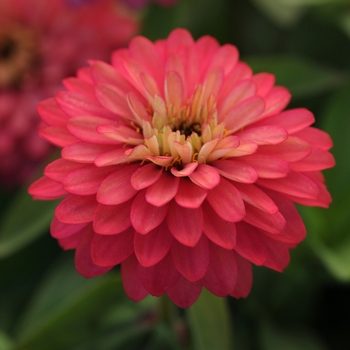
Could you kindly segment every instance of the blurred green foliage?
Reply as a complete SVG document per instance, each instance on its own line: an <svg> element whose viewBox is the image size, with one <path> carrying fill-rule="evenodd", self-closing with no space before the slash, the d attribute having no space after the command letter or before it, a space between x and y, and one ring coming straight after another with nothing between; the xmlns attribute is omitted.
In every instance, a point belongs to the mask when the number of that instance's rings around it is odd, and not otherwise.
<svg viewBox="0 0 350 350"><path fill-rule="evenodd" d="M327 183L334 200L330 209L299 208L308 229L308 238L293 251L290 265L282 275L263 268L255 268L253 289L247 300L221 299L204 292L194 306L188 310L179 310L166 299L148 298L137 304L127 299L123 291L118 269L98 278L87 280L75 273L72 252L62 252L47 232L56 202L32 202L24 187L15 192L2 192L0 198L0 350L54 350L171 349L308 350L350 349L349 323L350 269L350 188L349 184L350 170L349 154L350 148L350 2L345 0L180 0L177 6L166 8L153 4L142 13L142 34L153 40L166 37L174 27L184 27L190 30L196 38L206 34L214 35L220 43L233 43L239 48L242 58L252 66L255 72L266 71L276 75L276 82L289 88L293 96L291 107L307 107L315 113L317 126L330 133L334 141L333 153L337 163L336 167L325 172Z"/></svg>

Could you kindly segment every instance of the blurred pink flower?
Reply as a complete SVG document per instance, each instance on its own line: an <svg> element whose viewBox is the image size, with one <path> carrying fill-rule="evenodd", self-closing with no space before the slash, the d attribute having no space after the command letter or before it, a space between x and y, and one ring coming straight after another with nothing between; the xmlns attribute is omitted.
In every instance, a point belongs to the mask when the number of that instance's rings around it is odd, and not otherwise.
<svg viewBox="0 0 350 350"><path fill-rule="evenodd" d="M44 122L40 134L62 149L62 157L47 166L43 177L31 185L29 191L35 198L48 200L66 196L56 209L50 231L64 249L76 249L75 262L78 272L87 277L97 276L120 264L124 288L130 298L137 301L149 294L159 296L165 293L179 306L188 307L195 301L204 287L217 296L247 297L252 285L252 262L281 272L289 263L289 249L304 239L306 232L302 221L292 202L326 208L331 201L320 170L334 166L334 160L328 150L333 145L327 133L309 126L315 121L312 112L302 108L283 111L291 98L286 88L274 86L274 76L267 73L253 75L249 66L238 60L238 50L232 45L220 46L213 37L205 36L195 42L187 30L177 29L166 39L153 43L143 37L134 37L128 48L114 51L111 65L98 61L90 61L90 67L79 70L77 78L65 79L66 91L59 92L55 97L42 102L38 109Z"/></svg>
<svg viewBox="0 0 350 350"><path fill-rule="evenodd" d="M138 29L138 22L123 10L118 9L114 0L99 1L74 10L67 7L64 0L0 0L0 184L19 184L28 179L36 165L47 155L51 148L46 141L38 137L37 130L39 119L36 110L36 104L41 100L50 96L62 88L61 82L64 77L74 74L77 68L86 64L88 59L109 59L111 51L126 44Z"/></svg>
<svg viewBox="0 0 350 350"><path fill-rule="evenodd" d="M133 9L140 9L144 7L151 2L156 2L164 6L171 6L178 2L178 0L122 0L122 2L128 6Z"/></svg>

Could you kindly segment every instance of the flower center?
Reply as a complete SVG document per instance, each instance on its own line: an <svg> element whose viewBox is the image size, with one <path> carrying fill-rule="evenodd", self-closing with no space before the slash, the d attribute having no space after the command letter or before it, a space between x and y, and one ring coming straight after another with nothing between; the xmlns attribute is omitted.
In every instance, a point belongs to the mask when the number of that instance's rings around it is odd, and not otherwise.
<svg viewBox="0 0 350 350"><path fill-rule="evenodd" d="M31 71L38 64L38 47L35 35L31 30L17 24L11 24L0 28L0 88L5 89L18 88L23 81L29 77Z"/></svg>

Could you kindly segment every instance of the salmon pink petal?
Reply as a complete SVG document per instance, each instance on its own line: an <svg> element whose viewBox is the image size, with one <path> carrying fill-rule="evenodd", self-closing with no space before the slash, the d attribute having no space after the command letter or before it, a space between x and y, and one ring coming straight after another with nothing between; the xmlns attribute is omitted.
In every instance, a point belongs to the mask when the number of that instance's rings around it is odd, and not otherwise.
<svg viewBox="0 0 350 350"><path fill-rule="evenodd" d="M39 130L39 135L54 145L60 147L65 147L69 145L78 141L79 141L79 139L72 135L66 128L60 127L45 127L40 129Z"/></svg>
<svg viewBox="0 0 350 350"><path fill-rule="evenodd" d="M85 142L77 142L67 146L62 149L61 154L63 159L69 160L73 162L86 163L93 163L95 159L99 157L101 153L107 152L115 148L115 146L105 145L100 145L92 144Z"/></svg>
<svg viewBox="0 0 350 350"><path fill-rule="evenodd" d="M67 175L76 170L86 167L86 164L82 164L65 160L65 159L60 158L56 160L47 165L44 170L44 174L50 179L61 183Z"/></svg>
<svg viewBox="0 0 350 350"><path fill-rule="evenodd" d="M106 124L111 123L111 120L105 118L92 116L80 116L76 117L73 117L68 121L67 126L68 131L74 136L80 140L90 143L99 144L120 144L121 142L117 140L114 140L104 135L97 132L97 127L102 124Z"/></svg>
<svg viewBox="0 0 350 350"><path fill-rule="evenodd" d="M321 170L333 167L335 164L335 160L333 156L328 152L324 150L314 148L311 152L307 157L300 161L291 163L290 165L292 170L299 172L308 171L314 171Z"/></svg>
<svg viewBox="0 0 350 350"><path fill-rule="evenodd" d="M219 246L226 249L230 250L234 248L236 244L236 227L235 223L224 220L213 211L211 207L206 203L204 203L202 209L203 207L203 231L208 238L214 243Z"/></svg>
<svg viewBox="0 0 350 350"><path fill-rule="evenodd" d="M38 103L37 108L38 111L41 117L41 119L49 125L59 126L64 127L66 124L69 118L69 116L58 106L57 102L53 99L47 99Z"/></svg>
<svg viewBox="0 0 350 350"><path fill-rule="evenodd" d="M257 94L261 96L265 96L270 92L273 87L275 83L275 76L271 74L267 73L259 73L253 76L253 80L257 88Z"/></svg>
<svg viewBox="0 0 350 350"><path fill-rule="evenodd" d="M192 163L187 163L182 169L178 170L177 168L173 167L171 168L171 172L174 176L179 177L186 177L191 175L197 168L199 164L196 162Z"/></svg>
<svg viewBox="0 0 350 350"><path fill-rule="evenodd" d="M167 221L169 229L175 238L181 243L186 246L193 247L197 244L201 236L202 232L203 220L203 216L201 208L197 208L193 209L181 207L174 201L170 202L170 206L167 217Z"/></svg>
<svg viewBox="0 0 350 350"><path fill-rule="evenodd" d="M81 236L78 244L76 248L75 257L75 266L79 274L80 274L87 278L95 277L103 274L110 270L113 266L101 267L96 265L93 261L91 255L91 250L92 242L94 235L91 225L87 225L81 232Z"/></svg>
<svg viewBox="0 0 350 350"><path fill-rule="evenodd" d="M129 164L125 166L121 166L104 180L101 185L97 193L96 197L97 201L103 204L110 205L114 205L123 203L127 201L133 197L138 192L131 186L131 177L134 172L139 168L139 164Z"/></svg>
<svg viewBox="0 0 350 350"><path fill-rule="evenodd" d="M233 250L227 250L220 247L212 243L210 245L210 262L206 273L202 280L203 285L212 293L218 296L224 297L228 295L234 291L235 286L237 282L237 267L236 258L235 254Z"/></svg>
<svg viewBox="0 0 350 350"><path fill-rule="evenodd" d="M208 239L203 235L198 242L194 247L189 247L182 244L176 241L175 240L171 248L171 254L175 265L177 269L185 278L191 282L195 282L201 279L206 273L209 262L210 257Z"/></svg>
<svg viewBox="0 0 350 350"><path fill-rule="evenodd" d="M37 180L33 183L30 186L28 190L29 194L33 196L34 199L50 200L59 198L67 194L67 193L63 188L61 184L54 181L45 176Z"/></svg>
<svg viewBox="0 0 350 350"><path fill-rule="evenodd" d="M282 214L278 211L273 214L268 213L246 203L246 216L244 217L244 221L253 226L266 231L272 234L279 234L285 227L286 221Z"/></svg>
<svg viewBox="0 0 350 350"><path fill-rule="evenodd" d="M208 191L207 195L206 200L217 214L224 220L232 222L236 222L242 220L246 214L244 204L242 197L239 192L232 183L227 180L222 178L219 185L217 185L215 189Z"/></svg>
<svg viewBox="0 0 350 350"><path fill-rule="evenodd" d="M284 111L274 116L264 119L260 121L255 124L256 126L265 125L277 125L285 129L290 135L300 130L302 130L314 123L315 119L312 113L308 110L304 108L296 108L290 110Z"/></svg>
<svg viewBox="0 0 350 350"><path fill-rule="evenodd" d="M115 205L109 205L99 204L95 212L93 220L93 227L95 232L104 235L111 235L118 234L126 230L131 226L130 213L131 206L134 200L132 199L128 201L121 204Z"/></svg>
<svg viewBox="0 0 350 350"><path fill-rule="evenodd" d="M119 264L129 257L133 253L134 249L133 245L134 235L134 229L130 227L126 230L118 234L114 235L105 235L95 234L92 239L91 254L93 263L98 266L103 267L114 266Z"/></svg>
<svg viewBox="0 0 350 350"><path fill-rule="evenodd" d="M257 208L270 214L275 214L278 210L278 208L272 199L267 195L265 190L262 190L258 187L254 185L248 185L236 183L235 186L240 193L244 201Z"/></svg>
<svg viewBox="0 0 350 350"><path fill-rule="evenodd" d="M248 165L252 167L257 173L260 178L268 178L272 179L285 177L290 170L290 164L286 161L280 158L262 154L254 154L239 158L239 161Z"/></svg>
<svg viewBox="0 0 350 350"><path fill-rule="evenodd" d="M76 233L66 237L57 239L59 244L61 248L65 250L76 249L78 245L83 232L82 230L81 230Z"/></svg>
<svg viewBox="0 0 350 350"><path fill-rule="evenodd" d="M333 145L332 138L331 140L330 135L323 131L315 128L313 127L309 127L295 133L293 135L302 139L315 148L322 150L329 150Z"/></svg>
<svg viewBox="0 0 350 350"><path fill-rule="evenodd" d="M266 236L264 236L261 240L264 253L266 259L263 265L271 269L281 272L284 270L289 263L290 257L288 246L286 243L280 242Z"/></svg>
<svg viewBox="0 0 350 350"><path fill-rule="evenodd" d="M183 207L188 208L199 208L202 204L207 194L207 190L195 184L187 179L181 179L180 182L177 194L176 193L175 199L176 203Z"/></svg>
<svg viewBox="0 0 350 350"><path fill-rule="evenodd" d="M282 193L297 197L311 199L316 199L319 194L319 190L317 185L311 180L306 176L298 172L290 171L287 176L283 178L270 180L271 179L259 179L257 182L259 185L273 190Z"/></svg>
<svg viewBox="0 0 350 350"><path fill-rule="evenodd" d="M132 185L134 189L139 190L143 189L149 186L158 181L162 174L163 169L160 167L152 163L151 163L141 167L133 173L133 174L131 178L131 185Z"/></svg>
<svg viewBox="0 0 350 350"><path fill-rule="evenodd" d="M272 191L268 191L269 195L273 200L278 207L280 212L286 220L286 224L283 230L279 234L271 236L266 232L263 233L274 239L282 242L295 244L301 242L306 236L306 229L300 215L293 204L290 200Z"/></svg>
<svg viewBox="0 0 350 350"><path fill-rule="evenodd" d="M146 234L141 234L136 232L134 240L134 248L136 256L140 264L145 267L153 266L163 259L167 254L174 240L165 222L163 223Z"/></svg>
<svg viewBox="0 0 350 350"><path fill-rule="evenodd" d="M102 153L98 156L94 158L94 164L99 167L105 167L105 166L121 164L126 163L130 161L129 157L126 154L127 151L131 149L131 148L122 147L120 148L113 147L113 149L109 151Z"/></svg>
<svg viewBox="0 0 350 350"><path fill-rule="evenodd" d="M263 246L261 236L262 235L258 233L257 229L243 222L241 222L236 224L237 230L237 237L236 242L235 251L244 258L258 266L262 265L266 260L265 255L263 251Z"/></svg>
<svg viewBox="0 0 350 350"><path fill-rule="evenodd" d="M288 135L287 131L279 126L271 125L264 125L266 126L254 127L248 128L236 134L242 140L249 140L254 142L260 145L267 144L271 144L275 145L280 143L287 139Z"/></svg>
<svg viewBox="0 0 350 350"><path fill-rule="evenodd" d="M253 281L253 277L252 264L237 253L235 254L237 266L237 282L235 286L234 291L230 295L236 298L247 297L250 292L252 285Z"/></svg>
<svg viewBox="0 0 350 350"><path fill-rule="evenodd" d="M83 168L73 171L68 175L64 179L62 184L64 189L68 192L73 194L82 195L89 195L97 193L98 190L101 184L107 176L109 176L111 172L113 172L114 168L98 168L94 165L89 165Z"/></svg>
<svg viewBox="0 0 350 350"><path fill-rule="evenodd" d="M271 90L264 98L266 105L265 110L263 114L263 117L265 117L280 113L289 103L291 99L291 95L287 89L283 87L279 86L274 86Z"/></svg>
<svg viewBox="0 0 350 350"><path fill-rule="evenodd" d="M94 195L87 196L83 196L71 194L61 201L57 207L55 211L55 216L60 222L70 224L80 224L85 223L92 222L94 214L97 208L98 204Z"/></svg>
<svg viewBox="0 0 350 350"><path fill-rule="evenodd" d="M169 208L169 204L166 204L160 207L154 206L152 205L146 200L144 191L138 193L133 202L130 213L130 219L132 224L136 231L142 234L146 234L157 227L162 223L166 216Z"/></svg>
<svg viewBox="0 0 350 350"><path fill-rule="evenodd" d="M53 237L59 239L68 237L73 235L77 233L83 229L87 224L77 224L75 225L62 223L60 222L55 218L54 218L51 223L50 228L50 232L52 236Z"/></svg>
<svg viewBox="0 0 350 350"><path fill-rule="evenodd" d="M218 160L211 163L211 165L215 167L220 175L224 177L237 182L250 183L254 183L258 179L258 175L254 168L244 164L245 163L238 162L234 160Z"/></svg>
<svg viewBox="0 0 350 350"><path fill-rule="evenodd" d="M180 180L178 177L174 177L168 174L168 172L163 171L161 176L158 181L153 184L146 189L146 198L147 202L155 206L160 207L164 205L173 199L177 193L179 185Z"/></svg>
<svg viewBox="0 0 350 350"><path fill-rule="evenodd" d="M138 275L138 266L139 264L134 254L132 254L128 259L124 260L121 264L121 274L123 287L128 297L133 300L137 302L142 300L148 295L148 291L144 288Z"/></svg>
<svg viewBox="0 0 350 350"><path fill-rule="evenodd" d="M198 298L202 290L202 284L200 281L196 282L192 282L188 281L185 277L181 276L178 281L167 293L170 299L178 306L182 308L187 308L191 306Z"/></svg>
<svg viewBox="0 0 350 350"><path fill-rule="evenodd" d="M150 267L144 267L139 264L138 269L139 277L143 286L151 295L155 296L159 296L165 293L176 284L180 277L180 273L176 270L171 257L169 253L165 258L156 264Z"/></svg>
<svg viewBox="0 0 350 350"><path fill-rule="evenodd" d="M205 189L212 189L219 184L220 180L220 176L217 170L213 167L209 165L205 164L199 164L195 171L191 174L189 176L192 182L201 187Z"/></svg>

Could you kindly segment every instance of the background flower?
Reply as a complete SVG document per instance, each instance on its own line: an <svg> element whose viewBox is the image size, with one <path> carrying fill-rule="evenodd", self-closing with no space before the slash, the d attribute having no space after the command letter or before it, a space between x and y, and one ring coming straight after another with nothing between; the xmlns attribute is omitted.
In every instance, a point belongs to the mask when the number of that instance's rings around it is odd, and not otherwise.
<svg viewBox="0 0 350 350"><path fill-rule="evenodd" d="M107 0L93 3L75 10L68 8L63 0L46 1L38 0L21 1L0 0L0 7L0 183L5 184L19 184L28 178L37 164L48 154L50 147L44 140L38 137L36 131L39 120L36 111L36 104L42 99L55 93L61 86L61 80L65 77L74 73L79 66L86 64L88 59L108 59L112 50L126 44L131 37L138 31L138 24L136 19L117 6L116 2Z"/></svg>
<svg viewBox="0 0 350 350"><path fill-rule="evenodd" d="M50 231L64 249L76 249L75 260L77 271L86 277L98 276L120 263L124 288L131 299L140 301L148 294L159 296L166 293L179 306L188 307L196 300L204 287L217 296L246 297L252 285L252 263L281 271L289 264L289 249L304 239L306 232L302 221L292 202L308 205L327 207L331 200L320 171L334 165L334 160L328 150L333 144L325 132L310 126L314 121L312 113L305 109L299 108L283 111L290 100L290 94L284 87L274 86L274 76L267 73L253 74L248 65L239 61L237 49L231 45L220 46L213 37L205 36L195 42L187 30L177 29L166 39L152 43L144 37L133 38L128 49L113 52L112 66L99 61L92 61L90 67L80 70L77 77L65 80L66 91L59 92L55 98L40 103L38 109L44 122L40 134L62 149L61 158L48 165L43 176L28 189L35 198L50 199L66 196L56 209Z"/></svg>

